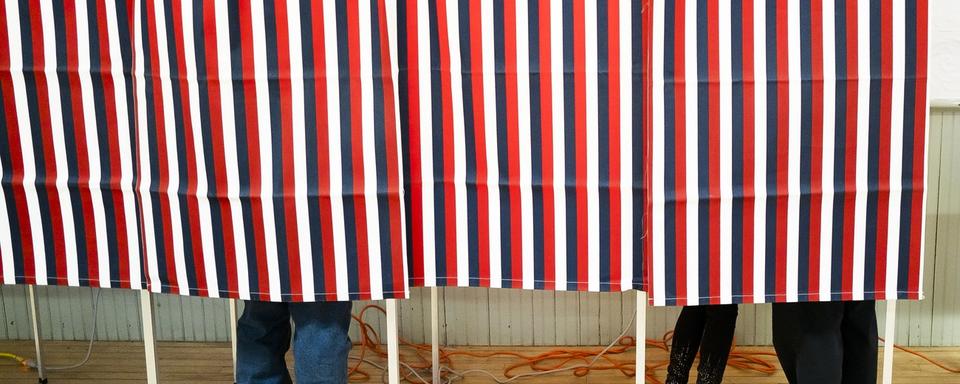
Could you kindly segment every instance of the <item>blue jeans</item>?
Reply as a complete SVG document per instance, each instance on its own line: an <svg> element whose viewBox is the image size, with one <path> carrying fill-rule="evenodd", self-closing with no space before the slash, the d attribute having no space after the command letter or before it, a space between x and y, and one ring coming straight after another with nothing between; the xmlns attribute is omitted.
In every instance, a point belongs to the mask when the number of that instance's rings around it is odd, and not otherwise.
<svg viewBox="0 0 960 384"><path fill-rule="evenodd" d="M295 372L298 383L347 383L347 362L351 344L348 334L352 302L282 303L247 301L237 328L237 361L236 374L238 383L258 383L269 384L292 383L284 357L290 346L291 332L290 318L295 322L296 331L293 336Z"/></svg>

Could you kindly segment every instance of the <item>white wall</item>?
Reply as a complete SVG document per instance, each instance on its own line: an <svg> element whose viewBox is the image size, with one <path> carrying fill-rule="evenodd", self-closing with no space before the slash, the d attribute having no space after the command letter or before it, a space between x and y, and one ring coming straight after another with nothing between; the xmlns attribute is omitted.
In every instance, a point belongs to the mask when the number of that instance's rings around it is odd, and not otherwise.
<svg viewBox="0 0 960 384"><path fill-rule="evenodd" d="M929 86L932 101L947 99L954 100L960 100L960 1L954 0L932 0L930 10L932 23L931 28L930 62L931 66Z"/></svg>

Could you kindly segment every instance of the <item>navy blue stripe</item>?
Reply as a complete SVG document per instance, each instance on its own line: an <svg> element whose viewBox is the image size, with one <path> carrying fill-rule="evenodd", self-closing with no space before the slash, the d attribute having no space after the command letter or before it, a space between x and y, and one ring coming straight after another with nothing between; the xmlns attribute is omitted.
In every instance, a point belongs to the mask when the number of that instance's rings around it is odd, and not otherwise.
<svg viewBox="0 0 960 384"><path fill-rule="evenodd" d="M599 261L600 287L601 291L609 291L611 276L611 226L620 224L610 222L611 213L610 180L610 122L609 95L610 91L609 62L609 26L607 18L609 5L607 0L598 0L597 5L597 17L598 101L598 141L599 211L600 232L599 241Z"/></svg>
<svg viewBox="0 0 960 384"><path fill-rule="evenodd" d="M206 197L212 200L210 205L211 221L211 226L215 234L223 233L222 205L227 203L225 199L220 197L226 191L218 191L216 180L217 176L217 170L215 166L214 149L212 130L221 128L211 126L211 102L209 94L207 66L203 22L204 18L204 6L202 2L194 2L193 7L194 19L193 28L195 47L196 68L198 79L204 79L198 82L200 117L202 137L202 142L196 145L201 145L205 154L203 164L208 182L208 192ZM226 297L230 294L228 286L227 267L221 259L215 266L217 277L217 287L207 287L211 290L217 289L221 297ZM213 236L214 252L218 255L225 255L225 242L223 236ZM221 178L226 176L221 174ZM220 258L214 258L215 261Z"/></svg>
<svg viewBox="0 0 960 384"><path fill-rule="evenodd" d="M664 262L664 293L667 305L675 305L677 301L677 243L676 222L677 218L676 163L676 153L677 149L676 134L677 127L676 116L677 99L676 90L677 84L675 59L678 53L674 44L677 32L676 15L676 8L678 0L664 1L664 51L663 55L664 107L664 173L663 188L665 197L664 210L664 225L662 229L652 228L652 230L663 230L665 239Z"/></svg>
<svg viewBox="0 0 960 384"><path fill-rule="evenodd" d="M124 91L128 108L136 103L133 94L132 59L133 31L128 18L131 13L126 10L127 2L116 2L116 14L120 53L123 71ZM137 128L135 124L136 113L127 113L127 122L128 136L131 140L130 146L120 150L128 151L132 160L133 169L137 169L139 162L139 155L136 142L137 134ZM140 216L142 201L139 193L134 193L134 213L137 217L136 233L128 233L128 244L132 247L134 243L140 244L141 235ZM133 286L131 288L144 288L146 284L145 268L140 268L139 271L141 283L139 287ZM138 186L140 176L135 170L132 174L131 186ZM135 277L131 276L131 280Z"/></svg>
<svg viewBox="0 0 960 384"><path fill-rule="evenodd" d="M494 0L494 41L495 83L497 125L497 140L500 202L501 210L500 214L501 228L501 271L502 287L507 288L512 287L511 255L511 223L510 219L511 205L508 189L509 184L508 141L506 108L505 59L504 52L505 38L504 9L504 0Z"/></svg>
<svg viewBox="0 0 960 384"><path fill-rule="evenodd" d="M150 172L149 190L151 208L143 207L152 211L154 231L158 238L155 242L157 268L154 272L160 279L160 287L155 287L165 293L170 292L169 278L166 274L166 244L163 238L164 226L162 216L161 199L167 197L160 194L157 178L159 174L159 167L158 152L156 147L158 131L154 100L154 81L152 76L144 76L143 84L145 97L142 106L145 110L146 115L147 145L148 150L146 154ZM145 56L142 61L144 74L155 74L149 55L155 41L150 40L150 26L154 24L149 19L145 10L141 15L141 37L143 41ZM69 112L70 106L69 99L63 92L65 84L61 73L61 103L64 110L64 116L71 116ZM85 277L86 271L86 257L78 257L81 279ZM78 230L77 249L85 249L85 244L80 236L82 232ZM68 151L68 164L75 168L75 157L70 159L70 151ZM64 127L72 124L69 118L64 118ZM71 193L74 206L78 203L78 199ZM78 226L83 226L83 220L74 220ZM59 34L56 41L64 41ZM69 134L65 134L68 140L72 140ZM77 210L75 206L74 214L77 218Z"/></svg>
<svg viewBox="0 0 960 384"><path fill-rule="evenodd" d="M336 23L343 27L337 28L337 43L339 78L339 86L341 94L340 103L341 135L340 141L343 184L344 223L347 254L348 283L351 301L360 299L357 244L356 211L364 207L355 207L354 192L354 183L352 157L352 124L360 124L351 120L351 97L350 80L351 74L349 60L348 30L345 24L348 20L346 9L347 4L341 1L336 3Z"/></svg>
<svg viewBox="0 0 960 384"><path fill-rule="evenodd" d="M287 228L285 205L285 197L286 193L283 178L284 168L293 167L293 164L284 164L284 158L286 154L283 147L284 131L280 106L281 98L279 85L280 77L278 60L279 56L277 36L276 9L274 0L267 0L264 4L265 37L269 102L270 130L272 153L272 163L260 165L272 167L272 180L263 180L264 183L272 182L274 192L273 196L263 196L263 198L272 198L277 240L277 255L281 292L291 292L289 259L290 245L287 240L287 232L292 231L296 232L296 228Z"/></svg>
<svg viewBox="0 0 960 384"><path fill-rule="evenodd" d="M240 201L244 227L249 287L251 293L258 293L267 292L270 287L259 287L258 274L267 272L258 270L255 234L253 223L252 202L250 186L251 172L260 170L251 170L249 162L250 147L247 142L247 125L244 102L245 98L243 85L247 80L242 68L243 45L241 41L241 26L239 18L239 4L235 2L228 2L228 17L231 52L232 74L235 129L237 148L223 148L227 151L236 150L238 163ZM263 184L270 180L262 180ZM228 167L233 165L227 163Z"/></svg>
<svg viewBox="0 0 960 384"><path fill-rule="evenodd" d="M739 303L743 301L744 291L743 271L744 243L744 173L745 167L744 150L744 107L745 103L743 89L744 85L743 30L743 0L731 0L731 70L732 82L731 86L732 132L732 198L731 253L731 291L734 302Z"/></svg>
<svg viewBox="0 0 960 384"><path fill-rule="evenodd" d="M34 128L30 130L34 149L34 157L37 182L50 182L54 180L48 180L44 144L39 116L39 98L38 81L46 81L38 77L34 71L23 71L23 75L25 84L30 123ZM29 4L21 3L19 9L21 25L21 44L23 68L34 68L33 40L30 16L27 14L32 7L34 12L39 12L39 8L29 6ZM44 239L54 239L51 218L59 216L61 212L52 212L48 191L53 188L51 183L44 187L36 188L39 202L40 216ZM45 247L45 257L47 268L47 278L53 278L57 277L55 250L51 243ZM23 255L22 251L17 254ZM67 276L58 276L64 278Z"/></svg>
<svg viewBox="0 0 960 384"><path fill-rule="evenodd" d="M921 225L912 221L912 202L914 193L922 193L923 185L915 185L913 181L914 173L914 146L915 130L924 128L915 126L916 103L919 92L924 92L918 86L917 81L918 61L918 44L923 44L927 42L918 42L918 16L917 5L915 1L907 1L905 12L905 64L903 130L902 186L903 190L900 209L901 215L899 252L898 259L898 297L905 298L909 288L909 261L911 247L919 247L919 244L911 244L911 225Z"/></svg>
<svg viewBox="0 0 960 384"><path fill-rule="evenodd" d="M425 185L424 188L432 188L434 192L434 214L436 219L434 223L437 286L446 286L448 276L446 263L447 251L446 243L455 239L446 239L446 211L445 203L447 198L453 198L453 196L446 196L444 186L448 181L443 172L444 168L444 129L442 89L441 76L445 73L441 69L439 46L438 15L435 2L429 2L429 18L431 78L431 105L432 131L433 137L432 144L433 166L433 185ZM451 216L456 213L450 211Z"/></svg>
<svg viewBox="0 0 960 384"><path fill-rule="evenodd" d="M541 97L549 97L540 94L541 80L548 81L550 79L541 79L541 71L539 32L540 28L539 9L539 1L530 1L528 10L529 46L530 92L531 154L533 210L534 282L534 289L543 289L545 284L544 224L544 212L545 208L543 197L544 192L543 177L542 130L542 113L550 113L550 111L541 111Z"/></svg>
<svg viewBox="0 0 960 384"><path fill-rule="evenodd" d="M396 143L387 143L385 136L386 125L385 104L385 96L381 44L383 44L380 33L381 23L385 20L380 20L379 1L375 0L370 0L372 13L371 18L371 34L374 112L374 136L376 152L376 170L367 170L376 173L378 206L378 217L380 225L381 269L381 277L383 290L386 295L392 296L399 290L394 286L393 273L393 257L402 255L393 255L392 248L392 241L401 241L401 239L392 239L391 214L389 207L389 199L397 197L390 192L387 171L387 147Z"/></svg>
<svg viewBox="0 0 960 384"><path fill-rule="evenodd" d="M412 210L412 196L411 181L412 177L410 161L411 152L419 155L421 148L410 148L410 110L409 89L410 81L408 57L408 47L411 37L407 30L407 19L416 15L407 15L407 9L408 5L407 0L399 0L397 6L397 28L398 76L397 80L399 103L399 124L401 144L401 159L402 163L401 176L404 190L409 192L403 195L403 203L406 214L404 218L406 227L409 232L411 241L406 241L406 254L410 256L406 258L409 281L414 281L414 260L422 255L414 254L412 236L414 232L412 219L415 214ZM412 38L416 40L416 30Z"/></svg>
<svg viewBox="0 0 960 384"><path fill-rule="evenodd" d="M798 284L799 300L804 301L808 300L810 291L809 282L809 274L817 271L810 271L810 243L812 176L812 119L813 94L812 79L812 27L811 2L800 2L800 37L801 95L800 128L801 132L800 159L800 185L798 250Z"/></svg>
<svg viewBox="0 0 960 384"><path fill-rule="evenodd" d="M697 187L699 199L691 203L696 205L698 213L698 283L698 296L701 304L708 304L710 292L710 218L709 207L712 199L709 188L710 176L709 172L710 160L710 113L709 109L711 80L709 76L709 45L710 37L708 29L708 23L707 0L698 0L697 9L697 87L698 91L697 96L698 129L697 143L698 183Z"/></svg>
<svg viewBox="0 0 960 384"><path fill-rule="evenodd" d="M847 94L848 80L844 80L847 75L847 65L846 38L847 34L846 17L846 8L844 3L838 2L835 7L835 20L836 30L835 41L836 53L835 57L836 69L836 79L835 132L834 175L834 189L837 193L834 196L832 232L831 267L831 300L840 300L842 291L843 241L844 195L846 188L844 183L846 147L846 132Z"/></svg>
<svg viewBox="0 0 960 384"><path fill-rule="evenodd" d="M886 80L881 75L882 48L881 35L881 4L879 0L870 0L870 72L869 105L868 161L866 221L865 256L865 262L863 274L864 284L864 298L869 301L875 297L876 281L876 262L877 252L879 188L880 123L881 82Z"/></svg>
<svg viewBox="0 0 960 384"><path fill-rule="evenodd" d="M563 62L564 130L564 146L565 188L566 238L567 242L566 247L567 290L573 291L577 289L577 283L579 279L577 267L577 244L581 239L577 239L577 222L578 218L576 203L576 164L575 105L573 35L573 18L572 1L563 1L563 25L571 27L563 27Z"/></svg>
<svg viewBox="0 0 960 384"><path fill-rule="evenodd" d="M632 110L632 141L633 155L632 160L633 172L632 176L633 184L632 196L634 200L632 216L633 224L633 234L622 234L622 236L632 235L633 243L633 267L632 276L633 288L643 290L650 290L645 284L648 280L645 276L644 234L648 233L644 222L645 198L644 165L646 152L643 126L644 122L643 107L648 101L645 96L644 89L643 72L644 54L647 48L643 44L643 11L644 7L639 0L634 0L631 5L632 16L631 35L632 46L631 48L632 66L630 70L632 85L632 100L636 100Z"/></svg>
<svg viewBox="0 0 960 384"><path fill-rule="evenodd" d="M463 68L462 85L463 90L464 136L466 152L466 172L465 176L466 184L468 239L468 264L469 286L480 286L479 266L479 221L477 163L485 154L481 151L476 150L475 123L474 117L476 113L474 106L472 77L473 75L470 32L471 28L469 8L468 2L458 2L460 56ZM475 101L482 103L482 99Z"/></svg>
<svg viewBox="0 0 960 384"><path fill-rule="evenodd" d="M766 156L767 172L766 179L767 195L773 197L766 200L765 257L765 296L767 301L775 301L776 257L776 246L777 236L776 232L777 214L776 208L778 192L777 185L777 172L778 112L778 95L777 88L779 79L777 75L777 0L766 0L766 39L767 105L767 131Z"/></svg>
<svg viewBox="0 0 960 384"><path fill-rule="evenodd" d="M176 141L175 145L178 159L178 173L180 181L178 187L178 201L182 218L180 231L183 239L184 259L189 292L193 294L199 292L196 273L195 262L196 258L202 256L193 253L193 242L199 240L194 238L189 219L191 215L188 199L192 199L187 188L189 173L187 161L187 153L185 133L185 120L182 99L187 90L181 88L180 77L186 74L180 74L177 62L176 36L174 30L172 4L165 4L164 10L166 25L167 52L166 53L172 86L174 118L175 122L175 135ZM106 143L106 137L100 141Z"/></svg>
<svg viewBox="0 0 960 384"><path fill-rule="evenodd" d="M317 104L318 91L315 87L314 81L321 75L317 72L323 72L322 63L314 63L313 28L323 28L322 23L314 23L312 7L320 5L309 2L303 2L300 14L302 27L301 34L302 61L304 78L304 105L305 149L307 165L307 193L308 215L310 223L309 227L313 265L314 293L316 299L322 299L322 294L326 293L326 279L323 259L335 256L323 254L323 244L334 240L323 237L320 206L326 198L321 195L318 173L319 155L317 147L318 136L328 134L319 131ZM304 300L308 300L310 292L303 292ZM291 51L292 55L298 54ZM326 118L323 114L320 118Z"/></svg>

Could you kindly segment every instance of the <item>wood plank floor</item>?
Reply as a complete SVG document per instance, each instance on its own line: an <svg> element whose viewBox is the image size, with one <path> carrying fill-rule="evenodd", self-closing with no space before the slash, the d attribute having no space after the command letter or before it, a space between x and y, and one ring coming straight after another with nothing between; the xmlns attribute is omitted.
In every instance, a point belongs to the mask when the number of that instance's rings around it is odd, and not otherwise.
<svg viewBox="0 0 960 384"><path fill-rule="evenodd" d="M158 347L161 383L231 383L232 371L230 344L225 343L160 343ZM97 342L90 360L85 366L66 372L52 372L48 375L50 384L133 383L144 383L144 363L141 343L125 342ZM960 383L960 375L947 373L912 355L897 351L895 358L895 383L926 384ZM597 371L579 378L567 373L517 381L521 383L634 383L633 379L625 377L617 371ZM83 358L86 344L82 342L49 342L44 344L46 364L59 365L73 364ZM457 369L481 369L500 374L505 367L517 362L515 358L482 358L456 357L454 361ZM730 368L724 381L730 383L786 383L781 372L770 375ZM35 373L22 370L9 360L0 360L0 383L37 383ZM960 366L960 348L919 348L927 355L953 366ZM28 341L0 341L0 352L9 352L24 356L33 356L33 344ZM554 349L549 347L512 347L513 351L531 355ZM665 352L648 348L648 363L665 360ZM462 383L490 383L490 379L478 374L468 375ZM374 368L366 367L372 377L366 382L381 383L381 373ZM756 347L739 349L747 351L771 351L771 348ZM471 347L463 349L478 352L492 349ZM619 355L618 359L631 360L632 354ZM663 379L663 369L657 372L657 378ZM776 365L776 359L770 356L767 360Z"/></svg>

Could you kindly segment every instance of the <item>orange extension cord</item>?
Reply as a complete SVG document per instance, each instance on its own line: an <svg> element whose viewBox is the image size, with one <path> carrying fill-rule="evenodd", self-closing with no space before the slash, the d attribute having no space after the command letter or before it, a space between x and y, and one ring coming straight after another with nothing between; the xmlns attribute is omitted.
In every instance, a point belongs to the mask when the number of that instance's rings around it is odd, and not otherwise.
<svg viewBox="0 0 960 384"><path fill-rule="evenodd" d="M592 365L588 365L604 349L560 348L534 355L527 355L508 350L486 350L482 352L453 351L440 347L440 363L450 369L454 367L453 356L466 356L478 358L505 356L515 357L518 361L504 369L502 377L509 379L518 375L517 371L524 368L534 372L546 372L577 364L582 366L571 369L572 374L578 377L586 376L593 371L617 370L627 377L634 377L636 372L634 359L618 359L614 358L636 347L636 338L629 336L623 336ZM378 333L364 319L366 312L372 309L385 314L385 310L379 306L370 304L364 307L357 315L353 315L353 320L357 322L360 330L360 340L355 343L360 354L353 359L358 361L349 368L349 377L351 382L368 381L371 376L361 368L365 363L379 369L383 368L365 359L370 355L386 358L387 352ZM431 345L412 343L401 338L399 343L410 348L400 354L401 365L409 371L402 376L412 383L411 376L418 375L414 370L426 377L430 377L431 361ZM774 374L779 368L763 358L777 357L774 352L739 351L734 344L728 362L728 366L744 370L750 370L767 374ZM948 372L956 374L960 373L960 369L952 368L920 353L895 344L895 348L919 357ZM659 369L668 366L667 360L646 363L646 382L660 384L662 382L653 374ZM668 352L673 331L668 331L660 340L646 339L644 345ZM448 382L451 377L450 370L442 370L441 382Z"/></svg>

